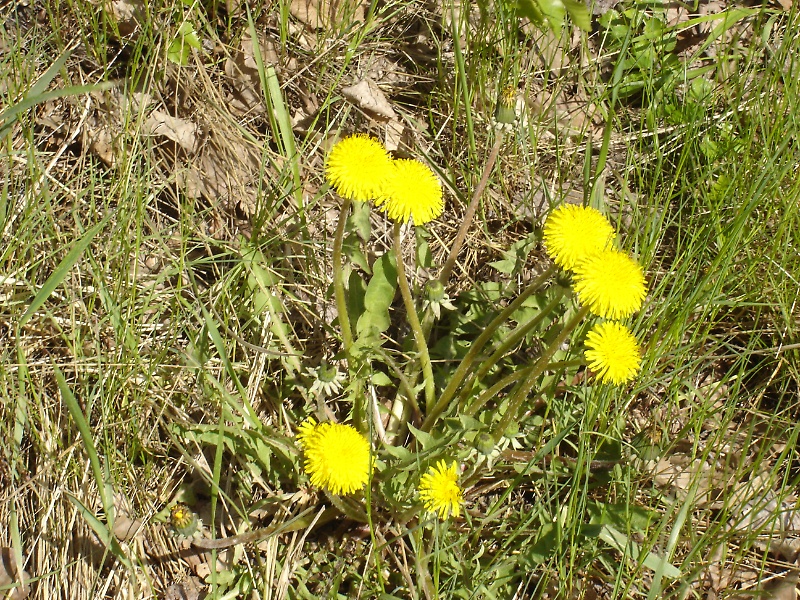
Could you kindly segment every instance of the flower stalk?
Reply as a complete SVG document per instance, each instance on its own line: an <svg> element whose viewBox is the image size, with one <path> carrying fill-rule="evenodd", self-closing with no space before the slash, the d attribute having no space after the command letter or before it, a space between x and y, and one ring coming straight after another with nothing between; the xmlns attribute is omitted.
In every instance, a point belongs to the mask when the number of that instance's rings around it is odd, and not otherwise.
<svg viewBox="0 0 800 600"><path fill-rule="evenodd" d="M428 412L425 420L421 426L421 430L427 432L432 428L438 418L446 409L459 387L465 380L481 350L491 339L496 331L530 296L538 291L555 272L555 268L551 266L531 282L520 295L505 308L501 313L497 315L472 344L451 378L436 404ZM545 316L542 310L541 316L539 320Z"/></svg>
<svg viewBox="0 0 800 600"><path fill-rule="evenodd" d="M507 410L492 432L493 438L497 441L516 417L523 402L529 395L539 377L547 368L550 360L569 335L590 312L588 307L582 307L548 346L528 373L523 382L511 398Z"/></svg>
<svg viewBox="0 0 800 600"><path fill-rule="evenodd" d="M425 389L426 407L433 406L435 399L434 381L432 367L426 339L414 303L408 283L402 256L401 241L401 231L402 223L396 222L393 229L393 237L394 249L397 260L397 275L398 285L406 309L408 322L413 332L418 352L423 374Z"/></svg>
<svg viewBox="0 0 800 600"><path fill-rule="evenodd" d="M489 177L496 162L504 137L502 130L497 132L494 144L487 159L481 178L474 192L465 214L461 225L445 262L439 275L439 281L444 285L446 285L454 267L460 251L463 244L482 195L488 182Z"/></svg>
<svg viewBox="0 0 800 600"><path fill-rule="evenodd" d="M353 340L345 290L343 276L342 251L345 226L352 201L343 197L339 219L335 232L332 255L334 294L345 353L348 360L348 366L352 368L350 364L350 354L353 344Z"/></svg>

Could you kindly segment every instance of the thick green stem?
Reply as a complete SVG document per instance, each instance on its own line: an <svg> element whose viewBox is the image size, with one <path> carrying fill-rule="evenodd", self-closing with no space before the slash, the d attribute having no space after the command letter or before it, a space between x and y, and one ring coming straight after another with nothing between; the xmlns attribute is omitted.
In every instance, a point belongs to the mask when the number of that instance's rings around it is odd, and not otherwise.
<svg viewBox="0 0 800 600"><path fill-rule="evenodd" d="M348 360L348 365L351 369L350 357L353 341L345 291L343 277L342 250L345 227L352 200L344 198L342 202L339 219L335 233L332 255L334 294L344 349Z"/></svg>
<svg viewBox="0 0 800 600"><path fill-rule="evenodd" d="M479 367L466 382L459 395L459 402L462 402L470 392L474 383L480 381L510 349L514 347L554 309L558 306L563 295L563 290L559 289L549 303L533 317L516 328L510 334L497 348L487 360L482 361Z"/></svg>
<svg viewBox="0 0 800 600"><path fill-rule="evenodd" d="M589 312L588 307L582 307L571 321L567 323L559 334L549 345L531 369L523 383L510 400L508 408L500 421L494 429L492 433L494 439L498 440L506 430L511 422L515 419L522 403L529 395L539 377L546 369L552 357L569 335L586 316Z"/></svg>
<svg viewBox="0 0 800 600"><path fill-rule="evenodd" d="M401 251L401 223L395 223L393 233L394 250L396 255L398 285L406 309L408 322L413 332L422 369L425 386L426 408L433 405L435 398L433 372L425 335L418 317L407 279Z"/></svg>
<svg viewBox="0 0 800 600"><path fill-rule="evenodd" d="M509 385L525 378L536 365L519 370L506 376L487 389L482 392L475 401L464 410L464 413L469 416L473 416L486 405L485 404L499 393L503 389ZM582 359L566 361L560 361L548 364L545 370L555 370L564 368L577 367L585 364Z"/></svg>
<svg viewBox="0 0 800 600"><path fill-rule="evenodd" d="M428 411L426 418L420 429L424 431L430 431L438 418L448 406L459 387L464 381L483 347L489 342L498 328L517 310L522 306L526 299L539 290L555 271L555 267L551 266L530 283L521 294L504 309L501 313L497 315L472 344L469 350L455 371L435 406Z"/></svg>
<svg viewBox="0 0 800 600"><path fill-rule="evenodd" d="M353 344L353 339L343 277L344 271L342 256L343 241L345 228L352 201L345 198L342 202L339 220L336 228L332 253L334 293L339 322L342 336L343 346L351 378L359 378L351 355ZM362 433L366 433L368 429L366 414L366 399L364 393L363 386L355 392L352 415L355 428Z"/></svg>
<svg viewBox="0 0 800 600"><path fill-rule="evenodd" d="M494 166L502 144L504 136L502 130L497 132L495 142L485 165L483 173L478 185L475 190L449 254L438 278L441 283L446 286L465 239L473 218L478 206L480 198L488 182L489 177Z"/></svg>

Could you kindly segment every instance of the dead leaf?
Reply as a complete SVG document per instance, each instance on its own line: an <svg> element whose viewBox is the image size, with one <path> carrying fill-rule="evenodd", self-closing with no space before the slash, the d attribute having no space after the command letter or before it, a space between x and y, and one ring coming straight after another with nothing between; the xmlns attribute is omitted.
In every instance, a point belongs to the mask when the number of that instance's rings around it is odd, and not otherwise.
<svg viewBox="0 0 800 600"><path fill-rule="evenodd" d="M177 172L176 178L188 197L197 198L202 196L230 208L238 208L247 215L251 215L255 212L257 194L254 183L259 174L260 161L246 146L231 138L218 140L216 136L211 136L210 142L204 146L199 159L194 161L186 170Z"/></svg>
<svg viewBox="0 0 800 600"><path fill-rule="evenodd" d="M19 567L15 559L13 549L8 547L0 547L0 588L5 587L9 587L16 583L18 585L10 589L10 592L5 592L7 600L21 600L27 597L30 591L26 581L31 577L24 571L20 571Z"/></svg>
<svg viewBox="0 0 800 600"><path fill-rule="evenodd" d="M191 155L196 153L198 146L200 129L197 124L182 118L172 116L159 110L153 110L143 124L143 129L147 134L166 137L177 144Z"/></svg>
<svg viewBox="0 0 800 600"><path fill-rule="evenodd" d="M397 151L400 146L403 139L403 134L405 129L402 123L401 123L395 119L390 121L386 124L385 133L384 145L388 151L393 152Z"/></svg>
<svg viewBox="0 0 800 600"><path fill-rule="evenodd" d="M112 134L108 127L97 120L96 116L92 116L87 122L86 126L83 130L84 139L83 144L108 167L112 167L116 164L114 148L114 142Z"/></svg>
<svg viewBox="0 0 800 600"><path fill-rule="evenodd" d="M376 83L370 79L365 79L352 86L342 89L342 93L344 97L358 106L371 115L381 120L392 120L396 119L396 114L389 103L386 97Z"/></svg>
<svg viewBox="0 0 800 600"><path fill-rule="evenodd" d="M343 23L364 22L365 2L358 0L291 0L289 7L290 13L310 29L325 29L333 25Z"/></svg>
<svg viewBox="0 0 800 600"><path fill-rule="evenodd" d="M199 600L202 584L197 577L189 577L179 583L174 583L167 588L164 596L165 600Z"/></svg>
<svg viewBox="0 0 800 600"><path fill-rule="evenodd" d="M120 32L124 36L131 36L136 33L138 33L141 23L145 22L146 14L144 3L140 0L112 0L108 13L117 24Z"/></svg>
<svg viewBox="0 0 800 600"><path fill-rule="evenodd" d="M118 514L114 521L113 533L117 539L124 542L132 539L142 530L142 523L137 519L133 519L121 514Z"/></svg>

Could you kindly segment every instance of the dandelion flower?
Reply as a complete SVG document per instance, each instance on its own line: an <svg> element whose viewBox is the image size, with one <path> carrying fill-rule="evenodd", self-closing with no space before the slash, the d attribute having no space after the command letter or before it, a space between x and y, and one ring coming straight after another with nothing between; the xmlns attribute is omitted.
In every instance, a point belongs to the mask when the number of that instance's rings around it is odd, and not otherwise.
<svg viewBox="0 0 800 600"><path fill-rule="evenodd" d="M350 200L365 201L376 198L381 194L384 184L392 169L392 160L382 143L364 134L357 134L343 139L333 147L327 158L325 166L326 178L341 196Z"/></svg>
<svg viewBox="0 0 800 600"><path fill-rule="evenodd" d="M312 484L338 495L353 493L363 487L368 481L372 464L369 441L352 426L329 422L317 423L309 417L299 428L297 438L305 454L304 470L309 476Z"/></svg>
<svg viewBox="0 0 800 600"><path fill-rule="evenodd" d="M547 252L557 265L565 269L572 270L582 260L593 253L607 248L615 236L615 232L608 220L597 210L593 208L570 204L562 204L553 211L547 219L544 229L544 239Z"/></svg>
<svg viewBox="0 0 800 600"><path fill-rule="evenodd" d="M185 504L181 503L176 503L170 510L170 523L176 532L180 535L187 537L192 537L199 527L199 522L196 514Z"/></svg>
<svg viewBox="0 0 800 600"><path fill-rule="evenodd" d="M431 466L421 478L418 490L425 509L438 514L443 521L451 512L454 517L460 516L460 506L464 501L462 491L458 484L457 464L455 460L449 467L444 460L440 460L435 466Z"/></svg>
<svg viewBox="0 0 800 600"><path fill-rule="evenodd" d="M627 327L617 322L607 322L596 324L587 335L585 343L586 349L585 356L588 366L594 371L601 382L619 385L627 382L634 378L640 368L641 358L640 347L635 337Z"/></svg>
<svg viewBox="0 0 800 600"><path fill-rule="evenodd" d="M581 302L590 308L592 313L604 318L613 319L625 318L640 309L646 294L645 279L640 265L625 253L614 249L606 249L592 255L578 263L574 270L574 288Z"/></svg>
<svg viewBox="0 0 800 600"><path fill-rule="evenodd" d="M411 216L415 225L422 225L438 217L443 211L443 199L441 185L438 179L430 168L417 160L402 159L394 161L391 174L387 180L383 195L376 200L376 205L382 205L389 218L396 221L407 222Z"/></svg>

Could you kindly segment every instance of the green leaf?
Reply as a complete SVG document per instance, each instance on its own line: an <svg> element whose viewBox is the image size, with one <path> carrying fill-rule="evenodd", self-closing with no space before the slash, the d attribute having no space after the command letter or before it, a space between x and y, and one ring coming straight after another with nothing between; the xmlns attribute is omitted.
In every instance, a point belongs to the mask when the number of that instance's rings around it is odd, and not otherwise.
<svg viewBox="0 0 800 600"><path fill-rule="evenodd" d="M427 234L423 228L417 227L416 230L416 260L418 266L427 269L431 268L433 264L432 254L426 238Z"/></svg>
<svg viewBox="0 0 800 600"><path fill-rule="evenodd" d="M375 261L373 265L373 276L368 284L365 296L365 305L368 310L379 311L388 310L392 302L395 295L397 284L397 271L394 254L393 252L387 252Z"/></svg>
<svg viewBox="0 0 800 600"><path fill-rule="evenodd" d="M342 252L349 260L367 273L371 273L371 268L367 259L361 248L358 235L354 234L349 234L343 241Z"/></svg>
<svg viewBox="0 0 800 600"><path fill-rule="evenodd" d="M22 100L0 111L0 138L4 137L17 119L19 115L36 105L57 98L82 94L109 89L117 85L117 82L104 82L95 84L69 87L45 92L46 88L58 74L73 51L74 47L64 51L32 86Z"/></svg>
<svg viewBox="0 0 800 600"><path fill-rule="evenodd" d="M638 561L642 552L638 544L623 533L608 524L602 526L598 537L610 546L624 555L635 561ZM681 575L680 570L666 560L651 552L647 552L642 562L645 566L654 571L659 572L664 576L673 579L678 579Z"/></svg>
<svg viewBox="0 0 800 600"><path fill-rule="evenodd" d="M103 506L104 512L109 523L113 524L113 490L108 472L101 465L99 457L88 422L73 393L57 365L54 365L54 373L61 395L62 399L78 429L90 462L90 466L96 482Z"/></svg>
<svg viewBox="0 0 800 600"><path fill-rule="evenodd" d="M591 16L588 8L585 3L580 0L563 0L566 10L574 24L582 30L587 32L591 32Z"/></svg>
<svg viewBox="0 0 800 600"><path fill-rule="evenodd" d="M416 428L410 423L408 423L409 430L416 439L420 444L421 448L424 450L434 445L436 440L432 435L426 432L420 430Z"/></svg>
<svg viewBox="0 0 800 600"><path fill-rule="evenodd" d="M544 16L542 12L539 8L538 3L533 0L519 0L517 4L517 10L518 16L527 18L532 22L540 25L544 23Z"/></svg>
<svg viewBox="0 0 800 600"><path fill-rule="evenodd" d="M184 21L179 28L176 37L167 49L167 59L178 65L185 66L188 62L191 47L198 50L202 50L202 44L193 27L188 21Z"/></svg>
<svg viewBox="0 0 800 600"><path fill-rule="evenodd" d="M349 275L347 289L347 307L351 320L357 321L365 311L365 297L367 285L359 272L352 270Z"/></svg>
<svg viewBox="0 0 800 600"><path fill-rule="evenodd" d="M358 319L356 329L358 337L373 336L375 332L383 332L390 326L389 308L395 295L397 284L397 271L393 252L387 252L373 263L373 275L368 284L364 297L365 312Z"/></svg>
<svg viewBox="0 0 800 600"><path fill-rule="evenodd" d="M370 380L370 384L377 386L392 386L393 384L392 380L384 372L376 371L371 375Z"/></svg>
<svg viewBox="0 0 800 600"><path fill-rule="evenodd" d="M369 241L371 233L370 210L370 204L367 202L357 202L352 202L352 212L349 218L348 222L361 240L365 243Z"/></svg>

